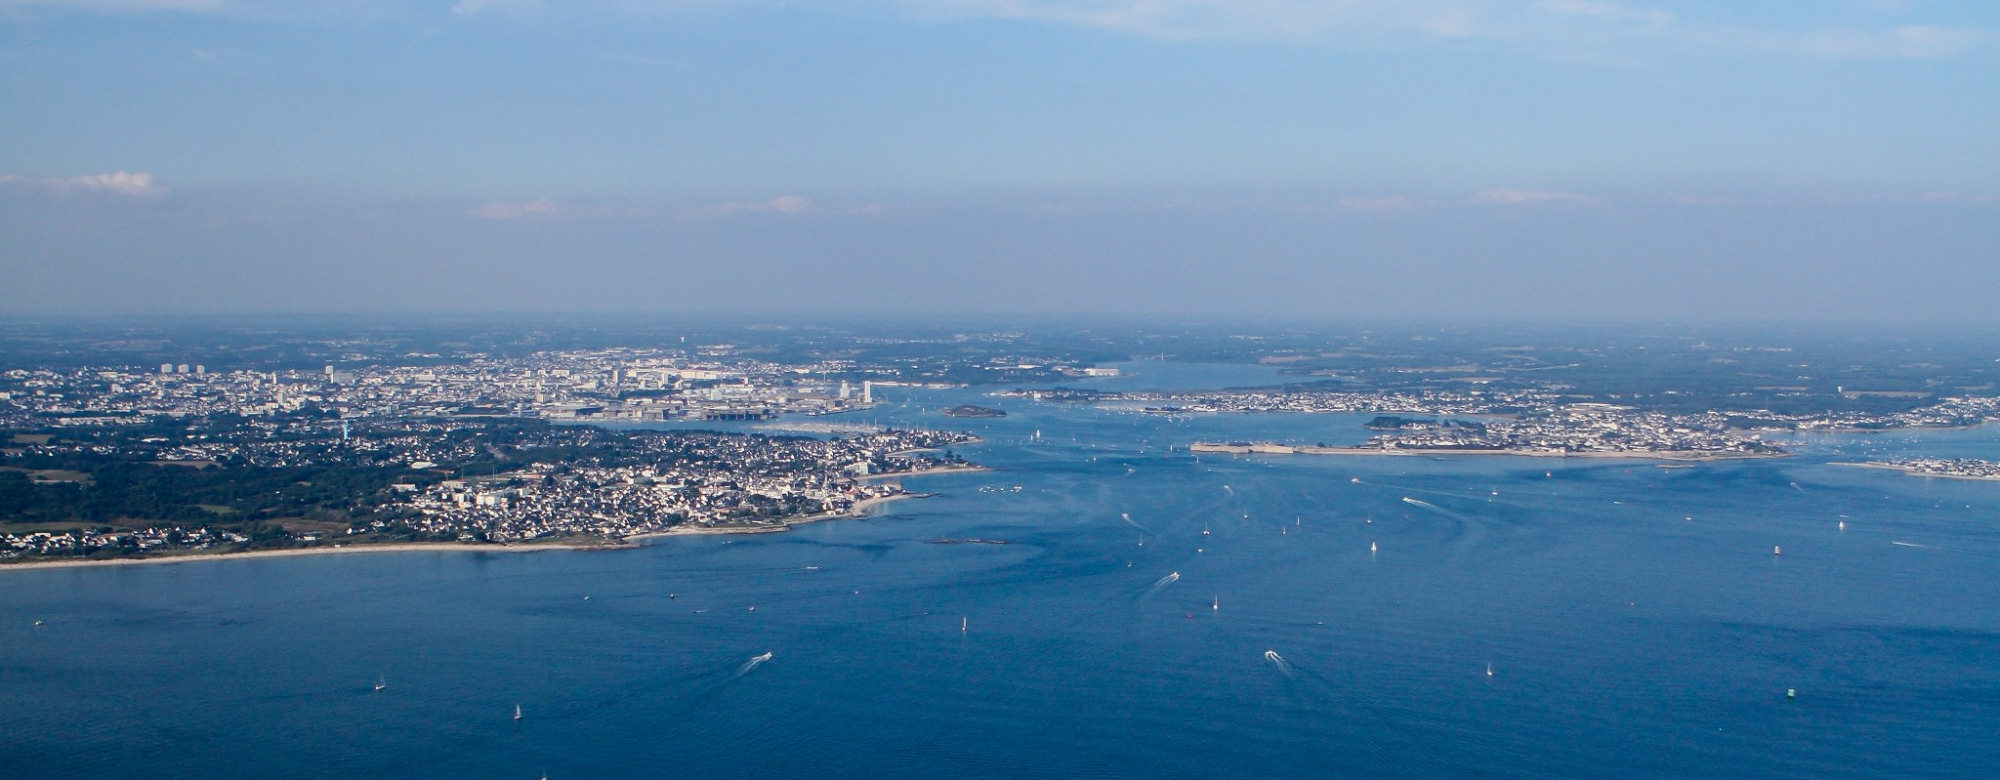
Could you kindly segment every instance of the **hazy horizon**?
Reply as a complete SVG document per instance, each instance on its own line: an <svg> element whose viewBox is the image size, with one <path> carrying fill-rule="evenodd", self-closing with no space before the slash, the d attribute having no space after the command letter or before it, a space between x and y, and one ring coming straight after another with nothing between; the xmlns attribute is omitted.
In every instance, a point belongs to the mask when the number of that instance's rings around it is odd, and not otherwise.
<svg viewBox="0 0 2000 780"><path fill-rule="evenodd" d="M2000 7L1968 2L1840 2L1770 9L1700 1L1462 0L1223 3L1207 0L577 2L469 0L274 3L263 0L0 0L0 97L10 108L0 136L0 303L16 315L559 313L730 315L1194 316L1340 320L1993 322L2000 274Z"/></svg>

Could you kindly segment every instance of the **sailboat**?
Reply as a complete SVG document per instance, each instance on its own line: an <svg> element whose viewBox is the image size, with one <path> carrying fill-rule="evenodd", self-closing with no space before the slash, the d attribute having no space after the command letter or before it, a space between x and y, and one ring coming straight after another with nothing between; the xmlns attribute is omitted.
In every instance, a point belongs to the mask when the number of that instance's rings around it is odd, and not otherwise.
<svg viewBox="0 0 2000 780"><path fill-rule="evenodd" d="M1215 596L1212 605L1212 611L1219 611L1219 596Z"/></svg>
<svg viewBox="0 0 2000 780"><path fill-rule="evenodd" d="M374 685L373 689L379 691L386 688L386 680L385 676L378 676L378 680Z"/></svg>
<svg viewBox="0 0 2000 780"><path fill-rule="evenodd" d="M1489 662L1486 667L1486 675L1490 678L1494 676L1494 671L1491 663Z"/></svg>
<svg viewBox="0 0 2000 780"><path fill-rule="evenodd" d="M969 617L962 617L962 621L961 628L962 633L967 631L969 626Z"/></svg>
<svg viewBox="0 0 2000 780"><path fill-rule="evenodd" d="M513 720L518 721L523 719L522 707L517 703L513 715Z"/></svg>

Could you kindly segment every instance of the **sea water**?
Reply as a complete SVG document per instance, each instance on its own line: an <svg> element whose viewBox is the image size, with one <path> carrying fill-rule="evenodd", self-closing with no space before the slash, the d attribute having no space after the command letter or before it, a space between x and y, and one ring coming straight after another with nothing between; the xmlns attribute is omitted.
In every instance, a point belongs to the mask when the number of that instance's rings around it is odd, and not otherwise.
<svg viewBox="0 0 2000 780"><path fill-rule="evenodd" d="M987 440L956 450L994 470L907 479L935 497L887 504L867 518L809 524L780 535L664 537L632 550L513 553L403 552L0 572L0 774L9 777L1100 777L1991 777L2000 764L2000 483L1931 480L1829 462L1931 452L2000 457L1994 430L1802 438L1799 457L1658 468L1651 462L1494 457L1236 457L1187 453L1197 439L1358 443L1365 417L1334 415L1155 416L947 391L887 389L881 422L975 430ZM957 421L932 411L962 401L1006 408L1007 418Z"/></svg>

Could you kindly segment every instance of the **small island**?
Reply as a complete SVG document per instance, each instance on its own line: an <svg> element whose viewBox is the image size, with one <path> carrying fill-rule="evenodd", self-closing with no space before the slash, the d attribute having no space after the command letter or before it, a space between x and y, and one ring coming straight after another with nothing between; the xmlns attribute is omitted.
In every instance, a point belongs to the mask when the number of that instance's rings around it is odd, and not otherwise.
<svg viewBox="0 0 2000 780"><path fill-rule="evenodd" d="M1907 475L1934 478L1992 481L2000 481L2000 462L1979 459L1963 458L1940 459L1927 458L1923 459L1906 459L1878 462L1862 462L1834 463L1829 465L1886 469L1898 471Z"/></svg>
<svg viewBox="0 0 2000 780"><path fill-rule="evenodd" d="M1294 445L1267 442L1195 443L1188 448L1193 452L1236 454L1382 455L1500 455L1542 457L1618 458L1682 461L1694 461L1785 456L1789 453L1755 435L1702 416L1662 414L1599 404L1577 404L1536 414L1476 422L1379 416L1367 424L1368 429L1384 431L1358 446Z"/></svg>
<svg viewBox="0 0 2000 780"><path fill-rule="evenodd" d="M1355 455L1418 456L1476 455L1531 457L1590 458L1682 461L1698 461L1782 457L1785 453L1771 452L1756 453L1730 451L1625 449L1617 450L1576 450L1521 448L1430 446L1364 446L1342 447L1307 445L1290 445L1268 442L1233 442L1227 443L1197 442L1189 445L1189 451L1197 453L1286 455Z"/></svg>
<svg viewBox="0 0 2000 780"><path fill-rule="evenodd" d="M1006 412L1002 409L966 404L946 408L942 410L944 414L957 418L998 418L1006 416Z"/></svg>

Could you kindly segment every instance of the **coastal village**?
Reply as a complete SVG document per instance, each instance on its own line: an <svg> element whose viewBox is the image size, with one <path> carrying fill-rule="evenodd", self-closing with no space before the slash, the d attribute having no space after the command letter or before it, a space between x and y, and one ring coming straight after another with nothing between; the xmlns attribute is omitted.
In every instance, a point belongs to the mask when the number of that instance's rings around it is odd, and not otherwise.
<svg viewBox="0 0 2000 780"><path fill-rule="evenodd" d="M1766 440L1766 435L1802 432L1868 432L1906 429L1967 427L2000 418L2000 397L1957 397L1907 411L1879 414L1854 413L1782 414L1764 410L1718 411L1677 414L1595 402L1567 402L1552 391L1455 391L1369 393L1287 389L1261 389L1194 393L1055 391L1015 390L1006 394L1034 400L1095 403L1110 408L1166 415L1268 413L1422 415L1443 419L1377 418L1397 421L1359 447L1339 447L1293 442L1203 442L1194 444L1194 451L1245 454L1390 454L1433 451L1482 452L1528 455L1622 456L1691 459L1780 456L1788 453L1782 446Z"/></svg>
<svg viewBox="0 0 2000 780"><path fill-rule="evenodd" d="M874 502L912 495L895 477L975 468L942 448L974 441L969 435L931 431L886 431L826 439L677 431L607 432L592 428L561 427L527 440L477 445L503 454L519 466L479 476L451 476L455 470L432 460L457 447L399 450L366 436L294 444L274 456L265 442L245 442L241 453L230 442L204 442L197 451L214 459L193 467L200 470L346 468L379 475L372 503L339 527L304 523L296 532L281 524L263 540L265 547L367 543L384 540L507 543L540 540L619 542L640 535L665 532L778 530L801 520L855 513ZM0 534L0 560L238 549L256 540L252 535L215 526L178 523L142 527L19 531ZM37 476L42 483L84 479L84 474ZM75 445L47 443L24 448L51 453ZM608 454L571 458L580 449ZM216 525L234 509L220 505ZM536 460L537 450L563 456ZM474 430L468 439L492 438ZM361 440L369 446L342 447Z"/></svg>
<svg viewBox="0 0 2000 780"><path fill-rule="evenodd" d="M1786 453L1781 447L1763 441L1761 435L1730 427L1724 414L1673 415L1592 404L1576 404L1538 413L1483 421L1389 419L1392 430L1372 437L1364 444L1353 447L1324 447L1240 444L1195 444L1194 451L1290 454L1376 454L1456 452L1551 456L1584 456L1680 459L1684 460L1774 456Z"/></svg>
<svg viewBox="0 0 2000 780"><path fill-rule="evenodd" d="M0 441L0 469L26 476L26 488L102 494L85 463L110 468L134 463L181 470L167 475L217 485L194 509L168 502L150 522L111 507L96 521L17 524L0 535L0 560L146 555L406 541L492 543L548 541L611 543L660 532L781 530L790 522L856 512L874 502L910 495L894 477L970 466L943 449L974 440L964 433L884 429L861 423L802 425L817 437L636 428L642 422L765 420L783 415L820 416L865 410L873 404L874 383L809 379L809 373L839 366L783 367L753 362L730 365L610 351L444 366L209 373L204 366L164 365L155 373L100 367L66 372L16 370L0 375L0 427L27 431ZM234 478L275 478L271 493L247 497L227 484Z"/></svg>
<svg viewBox="0 0 2000 780"><path fill-rule="evenodd" d="M829 379L855 370L853 364L835 361L795 367L741 359L721 360L650 350L578 350L512 358L477 357L462 363L437 363L428 355L422 365L368 365L346 368L330 364L317 371L208 371L206 365L162 364L155 372L103 366L69 371L15 369L5 373L0 392L0 414L0 426L36 422L68 427L132 424L146 418L221 415L263 417L307 410L333 410L346 419L439 417L481 415L573 421L760 420L785 415L828 415L863 410L873 405L874 380Z"/></svg>
<svg viewBox="0 0 2000 780"><path fill-rule="evenodd" d="M1840 464L1891 469L1915 476L1955 479L1988 480L2000 480L2000 462L1982 459L1962 458L1910 458L1871 463Z"/></svg>
<svg viewBox="0 0 2000 780"><path fill-rule="evenodd" d="M600 349L452 360L412 355L421 364L211 372L203 365L10 370L0 374L0 428L14 431L0 446L0 478L25 478L26 488L100 494L86 465L173 468L180 482L208 485L216 497L133 507L96 506L85 516L14 517L0 535L0 560L146 555L406 541L471 543L574 542L613 543L657 532L768 532L805 519L853 514L873 503L908 495L895 476L974 468L949 450L975 440L966 433L885 429L853 419L874 406L891 368L835 359L791 366L716 350ZM1559 387L1346 391L1294 386L1251 390L1124 392L1063 387L1001 391L992 396L1053 403L1074 402L1145 414L1288 413L1377 414L1376 435L1358 447L1299 442L1203 442L1189 447L1196 452L1282 454L1476 453L1695 460L1788 455L1768 434L1969 426L2000 417L2000 397L1949 397L1918 408L1886 413L1782 414L1759 410L1672 413L1566 398ZM653 429L647 423L751 422L848 414L843 422L787 423L813 437ZM2000 477L2000 468L1976 461L1915 461L1891 464L1910 473L1975 478ZM1116 369L995 359L993 370L1050 370L1061 376L1116 376ZM264 493L224 489L247 476L275 480ZM1001 409L964 405L943 411L954 416L1000 417Z"/></svg>

